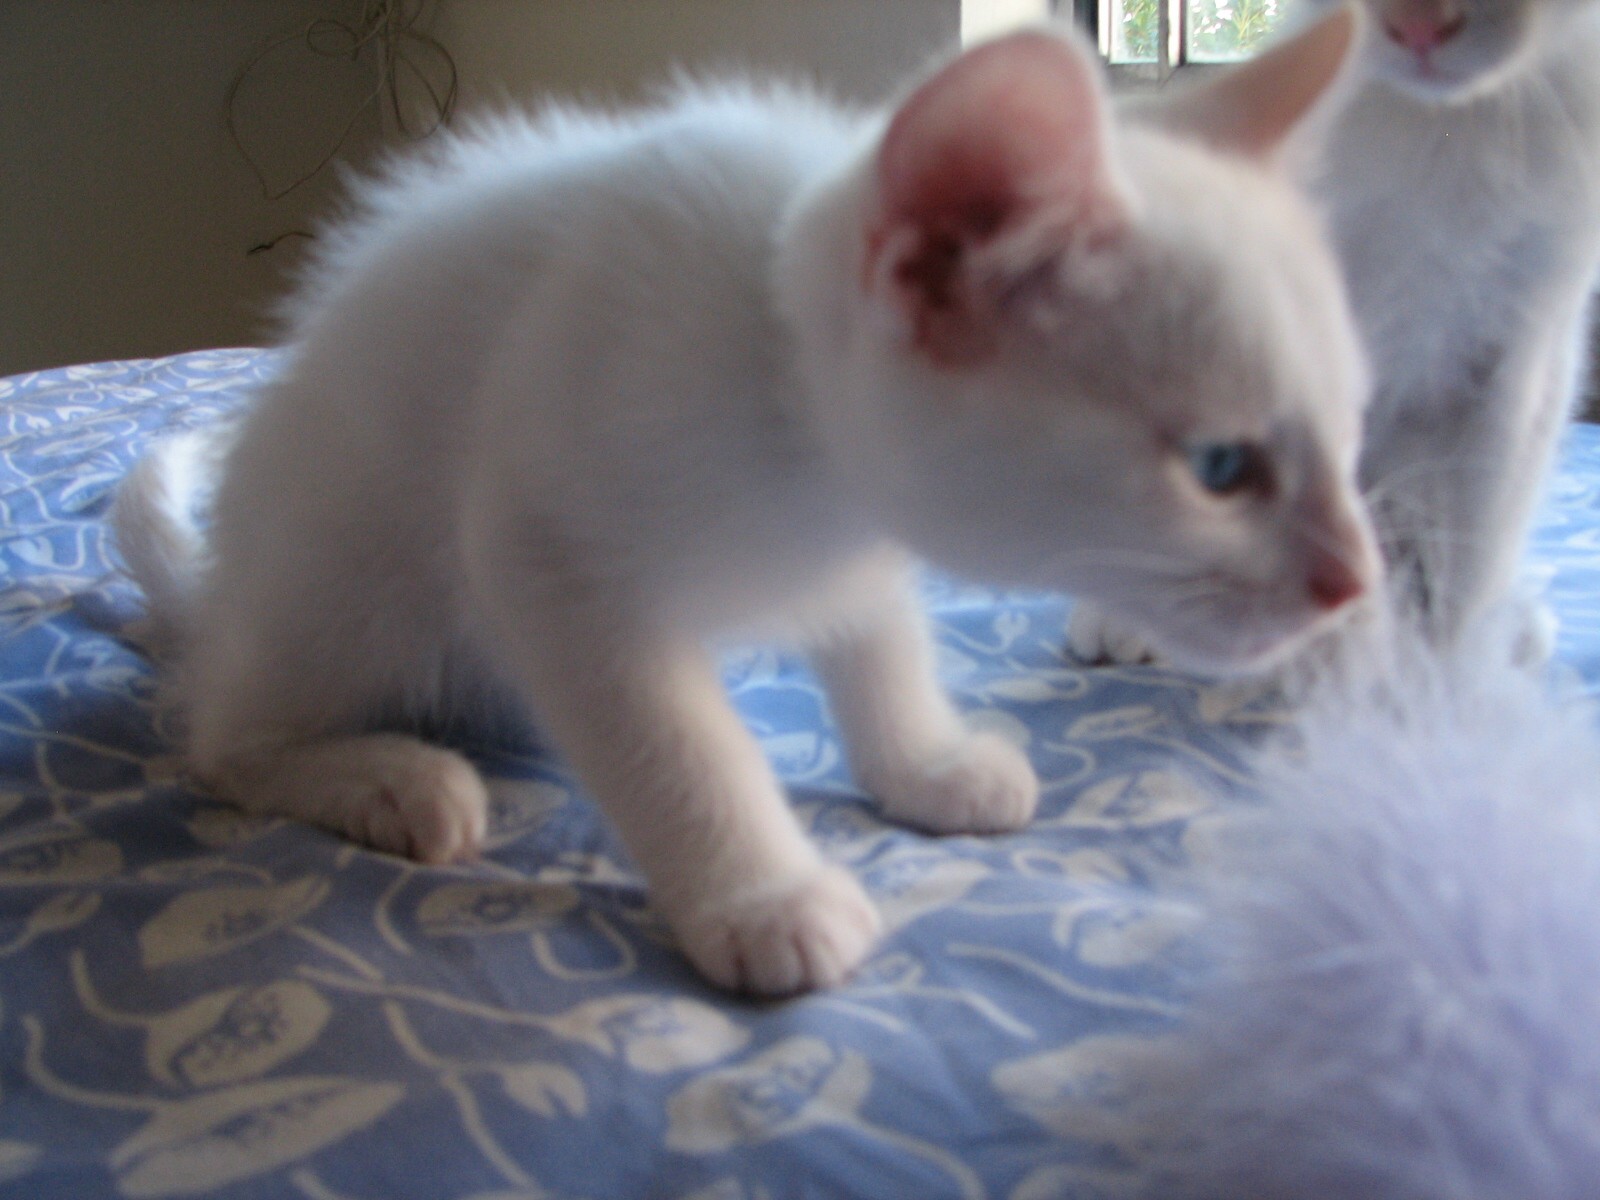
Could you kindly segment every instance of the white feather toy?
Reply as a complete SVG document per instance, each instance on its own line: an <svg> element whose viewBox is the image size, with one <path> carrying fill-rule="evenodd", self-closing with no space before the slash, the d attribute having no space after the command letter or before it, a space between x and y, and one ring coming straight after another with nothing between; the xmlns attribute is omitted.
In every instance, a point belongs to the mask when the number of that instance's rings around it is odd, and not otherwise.
<svg viewBox="0 0 1600 1200"><path fill-rule="evenodd" d="M1589 1200L1600 1195L1600 743L1593 706L1579 696L1559 695L1516 660L1509 633L1447 660L1404 643L1317 682L1289 740L1260 753L1263 806L1235 823L1198 868L1211 917L1201 948L1210 970L1198 983L1186 1028L1129 1066L1123 1107L1138 1196L1164 1200Z"/></svg>

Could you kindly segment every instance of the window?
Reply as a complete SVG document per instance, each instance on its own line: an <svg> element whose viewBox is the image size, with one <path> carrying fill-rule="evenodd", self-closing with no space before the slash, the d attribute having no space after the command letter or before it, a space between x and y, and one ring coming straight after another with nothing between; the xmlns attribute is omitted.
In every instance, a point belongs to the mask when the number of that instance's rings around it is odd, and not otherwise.
<svg viewBox="0 0 1600 1200"><path fill-rule="evenodd" d="M1112 66L1138 68L1162 76L1182 65L1224 62L1244 57L1257 50L1289 4L1289 0L1074 0L1079 16L1097 34L1102 52Z"/></svg>

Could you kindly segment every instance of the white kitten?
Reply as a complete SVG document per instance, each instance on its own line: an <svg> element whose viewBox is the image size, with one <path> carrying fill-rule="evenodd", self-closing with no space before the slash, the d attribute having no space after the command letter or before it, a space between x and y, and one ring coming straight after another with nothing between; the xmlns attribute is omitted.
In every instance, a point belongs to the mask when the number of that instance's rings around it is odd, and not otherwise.
<svg viewBox="0 0 1600 1200"><path fill-rule="evenodd" d="M1592 0L1364 0L1370 14L1354 93L1315 137L1305 179L1328 214L1373 367L1376 391L1367 418L1361 475L1394 579L1435 636L1449 641L1508 594L1553 450L1577 394L1587 353L1587 299L1600 262L1600 4ZM1138 659L1145 648L1087 609L1074 617L1069 636L1075 651L1088 658ZM1339 0L1304 0L1302 16L1320 12Z"/></svg>
<svg viewBox="0 0 1600 1200"><path fill-rule="evenodd" d="M887 118L858 118L791 92L695 91L628 118L559 112L457 141L367 195L367 213L340 234L295 310L286 364L249 413L218 484L208 569L188 582L160 455L138 469L118 502L123 553L185 643L179 690L190 715L189 760L201 781L248 808L297 816L429 861L470 856L485 830L485 786L465 757L388 728L481 710L533 714L620 832L688 956L716 983L772 994L838 982L872 947L878 918L855 878L820 858L720 686L712 640L771 630L811 644L860 779L893 818L935 831L1004 831L1030 819L1038 786L1025 757L1001 739L969 733L936 682L929 638L907 587L907 551L993 582L1078 589L1138 616L1179 656L1219 666L1284 654L1370 584L1377 557L1353 484L1364 371L1332 258L1293 188L1243 157L1269 155L1342 61L1354 24L1341 17L1195 102L1236 145L1231 157L1108 118L1093 57L1068 33L1028 31L966 53L925 81ZM1286 70L1317 81L1288 103L1271 81Z"/></svg>

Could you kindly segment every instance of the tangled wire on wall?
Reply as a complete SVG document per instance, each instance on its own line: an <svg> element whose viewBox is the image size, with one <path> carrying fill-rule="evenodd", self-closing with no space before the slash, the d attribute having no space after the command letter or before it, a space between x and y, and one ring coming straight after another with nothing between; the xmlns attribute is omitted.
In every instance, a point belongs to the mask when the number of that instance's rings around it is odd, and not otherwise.
<svg viewBox="0 0 1600 1200"><path fill-rule="evenodd" d="M231 141L257 180L265 200L279 200L321 172L340 153L360 117L378 104L385 108L400 136L409 142L425 138L450 120L457 99L458 79L455 63L445 46L422 26L430 0L361 0L359 16L349 20L320 16L298 31L272 40L247 61L231 83L225 102L226 128ZM376 77L373 87L349 114L331 147L312 168L282 186L275 186L240 130L238 112L240 91L268 60L291 47L320 59L345 59L357 64L367 55L376 54Z"/></svg>

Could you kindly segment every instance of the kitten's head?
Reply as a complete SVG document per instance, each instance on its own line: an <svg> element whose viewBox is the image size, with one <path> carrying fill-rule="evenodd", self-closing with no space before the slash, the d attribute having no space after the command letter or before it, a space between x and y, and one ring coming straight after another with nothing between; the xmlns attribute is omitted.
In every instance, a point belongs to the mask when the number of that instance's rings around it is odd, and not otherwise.
<svg viewBox="0 0 1600 1200"><path fill-rule="evenodd" d="M893 115L863 169L800 206L779 261L779 288L818 391L822 428L834 454L913 548L952 570L994 582L1060 588L1096 600L1133 623L1176 660L1215 671L1255 668L1286 652L1372 585L1377 567L1370 528L1353 479L1366 377L1337 270L1308 207L1279 175L1260 163L1336 73L1354 33L1350 18L1337 18L1201 92L1185 94L1170 119L1230 148L1110 117L1093 57L1071 36L1034 30L969 51L917 89Z"/></svg>
<svg viewBox="0 0 1600 1200"><path fill-rule="evenodd" d="M1374 77L1431 103L1457 103L1487 94L1520 77L1547 49L1559 43L1561 24L1573 14L1593 6L1593 0L1361 0L1368 12L1366 62ZM1328 7L1344 0L1310 0L1313 8Z"/></svg>

